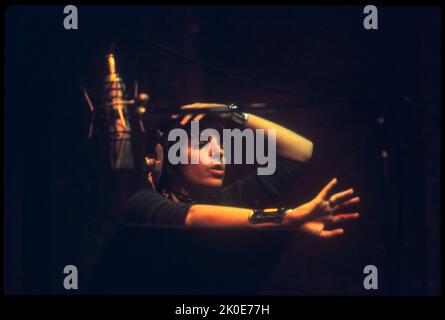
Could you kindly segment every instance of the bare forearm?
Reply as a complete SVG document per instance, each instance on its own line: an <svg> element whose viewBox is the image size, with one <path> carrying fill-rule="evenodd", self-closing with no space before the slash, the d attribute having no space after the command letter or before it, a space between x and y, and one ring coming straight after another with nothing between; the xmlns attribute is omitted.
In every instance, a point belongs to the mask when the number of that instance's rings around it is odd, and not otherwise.
<svg viewBox="0 0 445 320"><path fill-rule="evenodd" d="M278 155L291 159L298 160L304 162L308 161L312 157L313 143L309 140L291 130L288 129L273 122L252 114L249 115L246 126L255 129L266 129L264 130L272 129L276 129L276 135L277 151Z"/></svg>
<svg viewBox="0 0 445 320"><path fill-rule="evenodd" d="M306 222L308 218L307 210L301 207L296 208L291 212L285 215L281 223L268 222L256 224L250 224L249 217L254 209L250 209L235 207L212 205L197 205L192 206L189 210L185 223L186 227L221 227L225 228L238 227L259 228L266 227L295 228Z"/></svg>
<svg viewBox="0 0 445 320"><path fill-rule="evenodd" d="M248 228L256 227L276 227L281 225L274 223L251 224L249 221L249 215L254 211L251 209L213 205L193 205L190 209L186 219L186 226L191 227L225 227L229 228L234 227L250 227Z"/></svg>

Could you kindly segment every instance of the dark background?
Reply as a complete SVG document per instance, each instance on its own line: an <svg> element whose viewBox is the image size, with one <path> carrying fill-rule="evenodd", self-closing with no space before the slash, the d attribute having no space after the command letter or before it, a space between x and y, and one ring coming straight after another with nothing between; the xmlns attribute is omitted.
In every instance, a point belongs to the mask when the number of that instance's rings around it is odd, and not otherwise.
<svg viewBox="0 0 445 320"><path fill-rule="evenodd" d="M89 142L87 138L90 114L80 88L84 85L101 95L106 70L104 58L112 42L116 44L117 67L128 87L137 79L140 89L150 94L150 108L178 106L198 101L235 102L240 105L261 102L276 106L276 112L264 116L297 131L315 142L314 156L301 180L290 186L288 198L297 204L309 200L334 176L340 180L338 191L352 186L361 197L361 221L347 224L345 236L335 240L317 241L296 236L288 244L270 272L259 293L271 294L434 295L440 292L439 162L440 158L440 9L436 7L379 7L379 30L363 29L363 7L236 6L107 7L79 6L79 30L64 30L62 6L16 6L6 10L5 53L5 289L7 293L63 293L63 266L73 264L79 268L81 286L109 241L122 214L121 205L128 195L142 186L144 178L137 171L120 178L108 170L100 142ZM371 292L362 289L363 269L368 264L377 265L380 277L379 290ZM246 169L231 167L228 173L228 183ZM182 55L205 61L204 65L185 60ZM388 159L382 157L382 149L388 152ZM383 116L383 125L376 120Z"/></svg>

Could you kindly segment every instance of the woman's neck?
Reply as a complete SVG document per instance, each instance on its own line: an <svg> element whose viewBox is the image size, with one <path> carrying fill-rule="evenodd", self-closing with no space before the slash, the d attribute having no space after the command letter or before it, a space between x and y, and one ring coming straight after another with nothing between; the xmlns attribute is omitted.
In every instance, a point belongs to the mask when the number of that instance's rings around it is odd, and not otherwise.
<svg viewBox="0 0 445 320"><path fill-rule="evenodd" d="M168 187L169 190L196 201L200 201L208 199L217 193L217 189L207 187L203 186L194 186L185 184L181 184L175 183L177 184L169 184Z"/></svg>

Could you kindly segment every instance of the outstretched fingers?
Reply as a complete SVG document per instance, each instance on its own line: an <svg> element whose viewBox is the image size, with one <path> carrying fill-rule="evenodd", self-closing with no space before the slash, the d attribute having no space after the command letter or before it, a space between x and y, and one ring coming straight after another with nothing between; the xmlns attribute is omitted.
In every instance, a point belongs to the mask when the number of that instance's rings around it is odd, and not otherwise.
<svg viewBox="0 0 445 320"><path fill-rule="evenodd" d="M187 124L190 119L191 119L193 115L191 114L186 114L182 119L180 123L181 126L183 126Z"/></svg>
<svg viewBox="0 0 445 320"><path fill-rule="evenodd" d="M340 228L332 230L324 230L320 233L320 237L323 238L330 238L338 236L344 233L344 230Z"/></svg>
<svg viewBox="0 0 445 320"><path fill-rule="evenodd" d="M204 115L206 114L199 114L192 120L195 121L199 121L206 116Z"/></svg>
<svg viewBox="0 0 445 320"><path fill-rule="evenodd" d="M360 197L355 197L353 198L338 204L333 206L332 210L333 212L337 212L341 210L345 209L351 206L360 202Z"/></svg>
<svg viewBox="0 0 445 320"><path fill-rule="evenodd" d="M333 195L329 198L330 200L330 205L333 206L342 202L349 197L354 193L354 191L351 187L350 189L337 193Z"/></svg>
<svg viewBox="0 0 445 320"><path fill-rule="evenodd" d="M180 125L183 126L185 125L192 119L193 115L194 114L186 114L182 119L180 122ZM198 121L203 120L201 119L205 117L205 114L199 114L195 116L192 121ZM176 119L180 116L175 114L171 116L171 119Z"/></svg>
<svg viewBox="0 0 445 320"><path fill-rule="evenodd" d="M328 194L337 183L337 179L335 178L334 178L324 187L318 195L321 199L326 199Z"/></svg>
<svg viewBox="0 0 445 320"><path fill-rule="evenodd" d="M340 214L334 215L331 219L331 224L337 223L349 220L356 219L359 217L359 213L355 212L357 213L352 213Z"/></svg>
<svg viewBox="0 0 445 320"><path fill-rule="evenodd" d="M203 111L209 110L217 108L227 108L227 105L223 104L213 103L195 103L191 104L185 105L180 108L182 110L189 110L204 109ZM182 126L186 125L193 117L193 121L199 121L203 118L204 118L206 114L204 112L203 114L199 114L195 116L192 114L186 114L182 119L180 123L181 127ZM175 114L171 116L172 119L176 119L179 118L179 114Z"/></svg>

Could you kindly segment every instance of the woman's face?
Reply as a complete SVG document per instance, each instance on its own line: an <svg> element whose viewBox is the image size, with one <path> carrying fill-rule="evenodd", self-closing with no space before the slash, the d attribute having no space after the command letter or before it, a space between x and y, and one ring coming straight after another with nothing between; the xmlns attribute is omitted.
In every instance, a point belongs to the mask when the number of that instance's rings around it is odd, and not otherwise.
<svg viewBox="0 0 445 320"><path fill-rule="evenodd" d="M211 136L209 141L201 142L195 146L193 144L189 145L188 152L189 159L199 159L199 164L191 164L189 160L189 164L182 165L182 173L186 180L193 185L204 187L217 188L222 187L225 173L224 154L223 150L219 143L218 138Z"/></svg>

